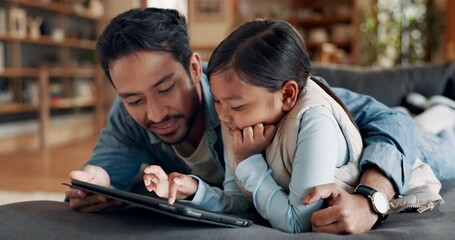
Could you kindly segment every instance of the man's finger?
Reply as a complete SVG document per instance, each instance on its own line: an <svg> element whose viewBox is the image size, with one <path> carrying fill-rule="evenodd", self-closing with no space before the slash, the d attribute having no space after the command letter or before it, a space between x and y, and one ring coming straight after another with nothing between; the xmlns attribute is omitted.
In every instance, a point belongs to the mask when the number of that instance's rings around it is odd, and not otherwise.
<svg viewBox="0 0 455 240"><path fill-rule="evenodd" d="M103 211L117 207L121 206L122 204L121 202L117 200L109 199L109 200L105 202L97 203L85 206L78 209L78 211L86 213L91 213Z"/></svg>
<svg viewBox="0 0 455 240"><path fill-rule="evenodd" d="M70 207L76 209L80 209L85 208L89 206L105 202L109 201L108 200L106 197L99 195L94 194L90 194L83 198L70 198Z"/></svg>
<svg viewBox="0 0 455 240"><path fill-rule="evenodd" d="M318 227L312 226L312 231L315 232L320 232L336 234L347 234L345 226L342 223L336 222L335 223Z"/></svg>
<svg viewBox="0 0 455 240"><path fill-rule="evenodd" d="M90 181L92 176L88 173L84 171L71 171L69 175L70 179L73 179L85 182L89 182Z"/></svg>
<svg viewBox="0 0 455 240"><path fill-rule="evenodd" d="M69 187L67 191L65 193L65 197L69 199L74 198L83 198L87 195L85 191L78 189L70 187Z"/></svg>

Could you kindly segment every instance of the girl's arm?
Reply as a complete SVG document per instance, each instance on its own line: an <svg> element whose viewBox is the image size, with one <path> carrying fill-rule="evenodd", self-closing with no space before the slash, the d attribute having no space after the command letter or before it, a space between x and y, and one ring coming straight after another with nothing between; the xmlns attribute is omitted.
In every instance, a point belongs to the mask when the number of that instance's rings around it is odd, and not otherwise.
<svg viewBox="0 0 455 240"><path fill-rule="evenodd" d="M228 163L226 163L225 178L223 185L223 189L217 188L209 185L197 177L193 175L191 176L199 180L198 184L198 188L192 200L188 202L203 209L216 212L239 213L245 212L252 206L251 200L246 197L241 191L238 186L236 180ZM226 162L227 161L226 154L225 155Z"/></svg>
<svg viewBox="0 0 455 240"><path fill-rule="evenodd" d="M307 206L302 204L302 199L313 186L334 182L335 170L338 161L341 166L346 158L347 149L347 145L336 121L330 112L323 107L314 107L306 112L302 119L297 141L297 147L293 167L291 180L288 193L280 186L276 182L273 178L265 160L259 153L246 159L239 164L235 173L242 183L246 190L250 191L253 195L254 204L258 212L271 223L272 227L291 233L311 231L311 214L316 210L322 208L322 200Z"/></svg>

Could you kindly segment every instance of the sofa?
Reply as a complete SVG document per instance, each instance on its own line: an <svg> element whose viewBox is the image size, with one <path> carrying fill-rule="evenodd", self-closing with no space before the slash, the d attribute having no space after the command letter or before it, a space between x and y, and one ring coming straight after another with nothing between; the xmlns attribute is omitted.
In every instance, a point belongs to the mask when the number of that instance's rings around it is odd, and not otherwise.
<svg viewBox="0 0 455 240"><path fill-rule="evenodd" d="M241 216L254 220L255 224L247 228L230 228L214 226L203 223L186 221L174 219L142 209L131 207L113 213L86 214L77 212L71 209L66 202L40 201L35 201L16 203L0 206L0 239L181 239L301 239L429 239L453 239L452 232L455 220L455 179L442 181L441 194L446 203L424 213L409 212L392 215L386 222L378 224L369 233L352 235L336 235L320 233L287 234L271 228L256 213L249 213ZM401 66L387 69L373 68L360 68L348 66L336 66L314 65L312 74L324 77L331 86L342 87L373 96L388 106L393 107L403 105L406 95L411 92L417 92L427 97L435 95L443 95L455 100L455 84L454 63L450 63L418 66Z"/></svg>

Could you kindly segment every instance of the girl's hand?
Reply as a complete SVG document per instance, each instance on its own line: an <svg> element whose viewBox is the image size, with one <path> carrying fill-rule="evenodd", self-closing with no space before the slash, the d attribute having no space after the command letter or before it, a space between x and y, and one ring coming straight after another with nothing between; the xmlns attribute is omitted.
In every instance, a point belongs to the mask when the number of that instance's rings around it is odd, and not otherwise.
<svg viewBox="0 0 455 240"><path fill-rule="evenodd" d="M168 176L160 166L156 165L151 165L144 169L144 173L145 173L143 177L145 186L148 191L155 191L156 194L160 197L164 198L168 198L168 186L169 188L168 180Z"/></svg>
<svg viewBox="0 0 455 240"><path fill-rule="evenodd" d="M171 173L168 176L161 167L157 165L151 165L144 170L144 183L148 191L154 191L160 197L164 198L168 198L169 204L173 204L176 199L185 199L192 195L196 192L198 184L197 180L187 175L175 172Z"/></svg>
<svg viewBox="0 0 455 240"><path fill-rule="evenodd" d="M260 153L265 150L270 143L274 136L276 132L276 127L273 125L267 125L265 126L261 123L256 124L256 125L244 128L243 130L234 132L233 137L233 151L236 163L239 163L245 159L255 154Z"/></svg>
<svg viewBox="0 0 455 240"><path fill-rule="evenodd" d="M198 185L198 181L190 176L183 174L175 172L169 174L169 196L168 200L169 204L173 204L176 199L182 200L180 199L186 199L194 194L197 190Z"/></svg>

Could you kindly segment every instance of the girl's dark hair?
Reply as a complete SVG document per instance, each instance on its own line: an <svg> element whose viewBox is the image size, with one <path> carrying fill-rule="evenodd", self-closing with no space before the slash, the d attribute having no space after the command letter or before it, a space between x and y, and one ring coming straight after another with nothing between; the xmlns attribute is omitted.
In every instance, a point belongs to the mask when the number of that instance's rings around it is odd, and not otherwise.
<svg viewBox="0 0 455 240"><path fill-rule="evenodd" d="M135 8L127 11L113 18L98 39L96 47L97 54L104 72L108 79L112 82L109 72L109 67L110 63L122 57L142 51L157 51L170 52L176 60L180 62L187 71L189 70L189 65L191 53L189 42L188 32L185 17L175 10L168 9L146 8Z"/></svg>
<svg viewBox="0 0 455 240"><path fill-rule="evenodd" d="M209 79L212 75L231 69L237 73L241 80L249 84L266 88L271 92L278 91L286 81L292 80L296 82L301 91L306 84L311 72L311 64L304 41L297 31L286 21L270 19L264 20L254 20L246 22L233 32L224 40L220 44L214 51L209 61L207 75ZM350 113L341 101L328 86L314 77L309 77L314 81L337 102L338 102L347 113L353 123L355 124Z"/></svg>

